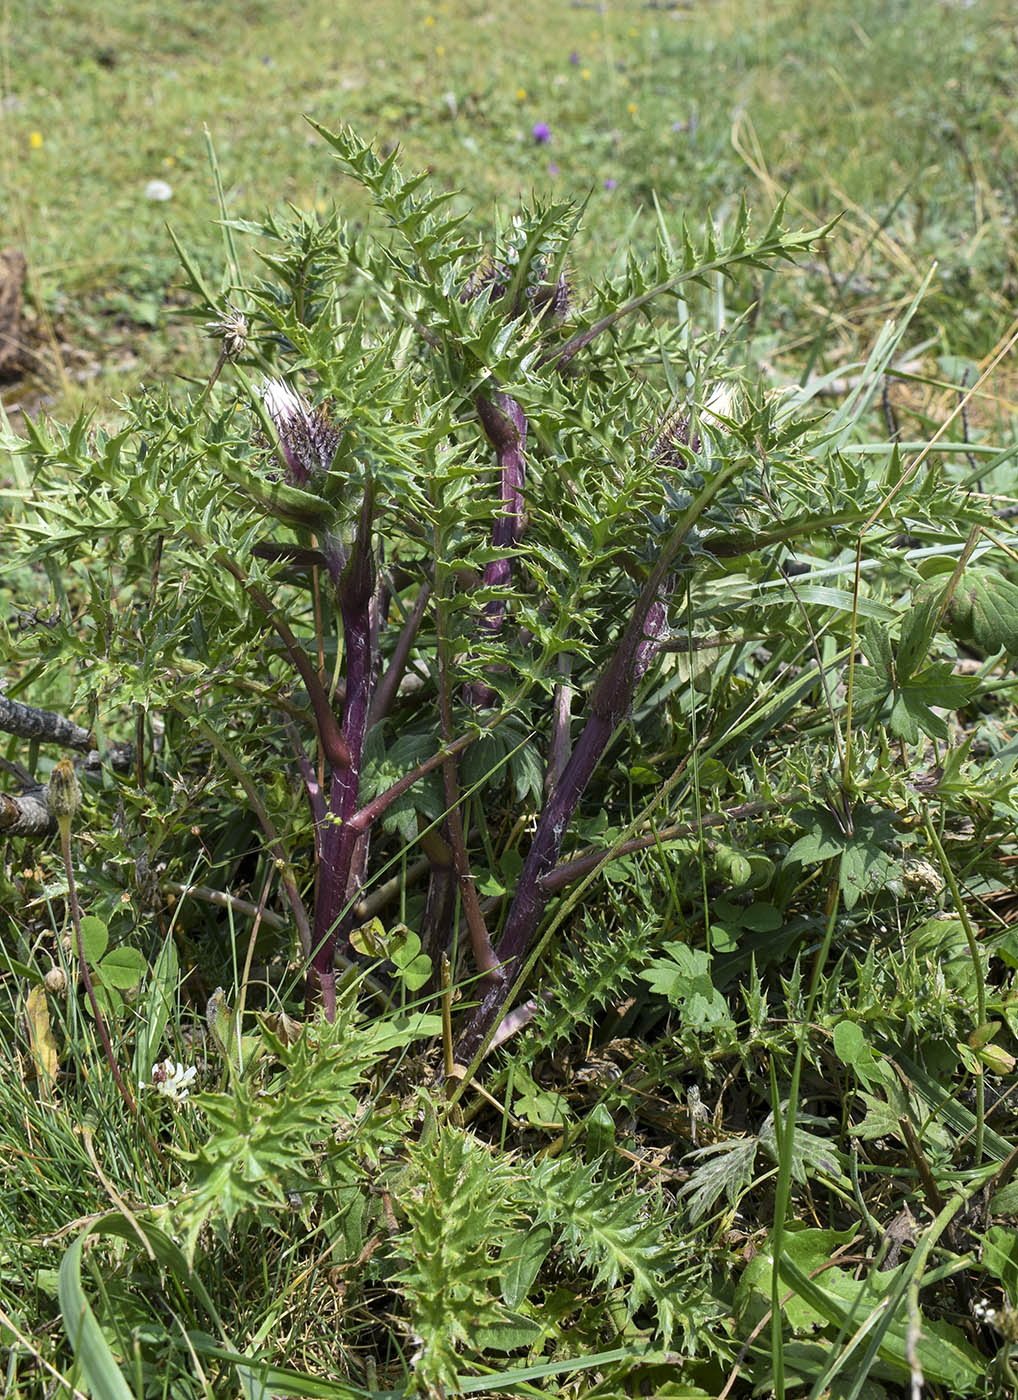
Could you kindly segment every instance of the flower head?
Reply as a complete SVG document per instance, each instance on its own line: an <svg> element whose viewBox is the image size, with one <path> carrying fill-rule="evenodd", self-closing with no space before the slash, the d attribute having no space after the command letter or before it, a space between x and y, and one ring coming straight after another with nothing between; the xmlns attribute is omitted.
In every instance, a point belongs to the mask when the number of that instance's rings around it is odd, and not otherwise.
<svg viewBox="0 0 1018 1400"><path fill-rule="evenodd" d="M236 307L228 303L226 311L216 320L205 324L205 330L212 337L222 339L224 352L227 359L236 360L243 352L246 346L248 335L248 324L246 318Z"/></svg>
<svg viewBox="0 0 1018 1400"><path fill-rule="evenodd" d="M182 1103L188 1098L189 1087L196 1077L197 1071L193 1065L185 1069L184 1064L168 1059L153 1066L150 1084L142 1083L139 1087L143 1089L152 1087L161 1095L170 1099L176 1103Z"/></svg>
<svg viewBox="0 0 1018 1400"><path fill-rule="evenodd" d="M613 190L617 187L617 182L613 177L608 177L603 182L603 187L607 190Z"/></svg>
<svg viewBox="0 0 1018 1400"><path fill-rule="evenodd" d="M312 406L281 379L270 379L262 386L261 393L265 408L277 432L281 449L293 482L302 486L311 475L327 471L331 468L343 431L335 425L322 408Z"/></svg>
<svg viewBox="0 0 1018 1400"><path fill-rule="evenodd" d="M539 145L551 143L551 132L549 126L544 122L536 122L532 129L532 134L534 142Z"/></svg>
<svg viewBox="0 0 1018 1400"><path fill-rule="evenodd" d="M688 465L691 454L697 454L704 450L705 442L687 407L666 415L644 438L652 459L668 470L682 470ZM712 387L699 412L699 429L717 428L732 410L734 403L734 393L731 385L721 382ZM708 440L707 451L712 446Z"/></svg>

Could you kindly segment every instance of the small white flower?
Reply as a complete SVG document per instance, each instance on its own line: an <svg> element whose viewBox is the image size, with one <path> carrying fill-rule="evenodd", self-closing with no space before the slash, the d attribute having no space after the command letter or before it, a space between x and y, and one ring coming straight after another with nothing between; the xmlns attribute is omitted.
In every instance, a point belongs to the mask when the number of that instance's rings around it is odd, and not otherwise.
<svg viewBox="0 0 1018 1400"><path fill-rule="evenodd" d="M165 202L171 200L173 193L172 188L165 180L153 179L146 184L144 192L146 199L157 202Z"/></svg>
<svg viewBox="0 0 1018 1400"><path fill-rule="evenodd" d="M997 1310L990 1306L989 1302L985 1299L978 1299L973 1303L972 1308L973 1315L977 1321L983 1322L993 1326L997 1318Z"/></svg>
<svg viewBox="0 0 1018 1400"><path fill-rule="evenodd" d="M196 1078L197 1070L193 1065L185 1069L183 1064L168 1058L153 1067L150 1085L141 1084L140 1088L153 1087L159 1093L177 1103L182 1103L188 1098L189 1087Z"/></svg>

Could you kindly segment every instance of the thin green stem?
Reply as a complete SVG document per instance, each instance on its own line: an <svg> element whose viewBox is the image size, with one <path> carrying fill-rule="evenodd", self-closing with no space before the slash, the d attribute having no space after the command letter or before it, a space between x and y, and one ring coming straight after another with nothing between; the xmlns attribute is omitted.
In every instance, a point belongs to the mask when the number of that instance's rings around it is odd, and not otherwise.
<svg viewBox="0 0 1018 1400"><path fill-rule="evenodd" d="M928 808L923 808L923 823L928 838L936 853L941 870L947 883L966 938L973 966L976 996L976 1027L982 1027L987 1022L984 972L977 940L965 907L958 884L943 846L931 820ZM975 1076L976 1104L976 1125L974 1146L976 1166L982 1161L984 1146L985 1114L985 1094L984 1077L981 1073Z"/></svg>

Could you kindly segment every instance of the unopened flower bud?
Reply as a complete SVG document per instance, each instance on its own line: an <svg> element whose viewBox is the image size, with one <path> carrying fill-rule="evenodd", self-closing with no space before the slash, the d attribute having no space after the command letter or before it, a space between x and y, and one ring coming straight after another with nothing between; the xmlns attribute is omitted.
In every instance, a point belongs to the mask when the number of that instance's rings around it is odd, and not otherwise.
<svg viewBox="0 0 1018 1400"><path fill-rule="evenodd" d="M48 991L55 995L62 995L67 990L67 975L61 967L54 965L47 972L44 977L44 983Z"/></svg>
<svg viewBox="0 0 1018 1400"><path fill-rule="evenodd" d="M690 411L684 408L665 417L643 437L652 459L666 469L682 470L688 465L690 454L700 454L705 445L701 434L694 426ZM734 392L729 384L719 383L713 386L700 411L700 423L708 429L719 427L724 417L731 413L734 402Z"/></svg>
<svg viewBox="0 0 1018 1400"><path fill-rule="evenodd" d="M51 773L46 795L48 811L59 822L69 822L81 805L82 799L81 789L71 759L61 759L54 767Z"/></svg>

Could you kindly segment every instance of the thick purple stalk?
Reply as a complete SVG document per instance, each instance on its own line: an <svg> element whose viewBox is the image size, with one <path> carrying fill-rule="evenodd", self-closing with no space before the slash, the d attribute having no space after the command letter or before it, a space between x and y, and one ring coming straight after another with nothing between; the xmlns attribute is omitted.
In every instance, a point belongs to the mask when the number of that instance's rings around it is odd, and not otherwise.
<svg viewBox="0 0 1018 1400"><path fill-rule="evenodd" d="M555 687L552 710L551 732L544 786L545 797L549 796L559 782L568 760L570 745L570 724L573 689L563 681ZM559 670L567 676L570 668L569 656L561 656L559 662Z"/></svg>
<svg viewBox="0 0 1018 1400"><path fill-rule="evenodd" d="M491 400L480 395L475 403L485 432L495 450L499 473L500 512L493 526L492 543L495 549L510 550L521 540L524 527L524 505L523 488L525 484L527 419L519 403L499 391ZM478 630L482 639L494 638L503 626L506 610L505 600L493 599L485 605L478 623ZM483 586L490 588L506 588L511 581L513 564L507 555L489 561L483 575ZM466 688L465 697L468 703L481 709L494 703L495 691L482 683L476 682Z"/></svg>
<svg viewBox="0 0 1018 1400"><path fill-rule="evenodd" d="M425 582L419 593L413 609L400 634L388 665L374 692L369 714L369 726L384 718L388 713L397 693L431 593L430 585Z"/></svg>
<svg viewBox="0 0 1018 1400"><path fill-rule="evenodd" d="M657 569L642 593L616 651L594 689L591 700L591 712L562 773L543 809L533 841L525 861L497 951L503 979L487 989L456 1047L456 1062L469 1066L488 1033L498 1021L552 894L545 879L555 868L567 830L584 791L619 724L629 712L636 686L657 652L666 621L666 609L659 597L661 578Z"/></svg>
<svg viewBox="0 0 1018 1400"><path fill-rule="evenodd" d="M320 853L321 837L326 815L326 806L316 771L305 753L299 734L291 717L285 716L284 721L288 736L303 778L314 828L316 853Z"/></svg>
<svg viewBox="0 0 1018 1400"><path fill-rule="evenodd" d="M375 670L372 640L371 605L374 594L375 568L370 540L374 506L374 486L367 484L355 544L339 582L339 600L343 622L346 690L342 735L350 759L343 767L333 767L328 814L322 836L318 886L313 933L313 963L320 987L326 1019L335 1019L335 952L342 926L351 916L343 913L351 898L350 877L359 831L351 820L356 811L363 747Z"/></svg>

